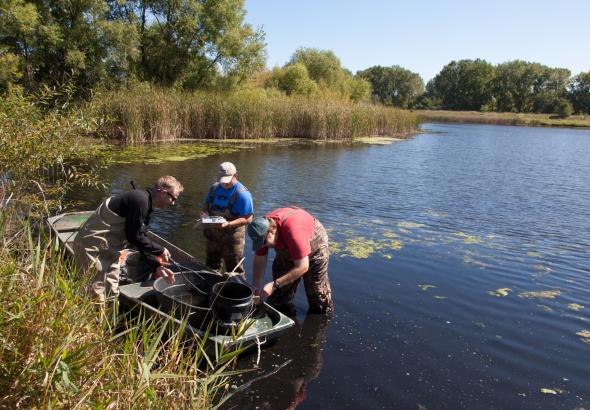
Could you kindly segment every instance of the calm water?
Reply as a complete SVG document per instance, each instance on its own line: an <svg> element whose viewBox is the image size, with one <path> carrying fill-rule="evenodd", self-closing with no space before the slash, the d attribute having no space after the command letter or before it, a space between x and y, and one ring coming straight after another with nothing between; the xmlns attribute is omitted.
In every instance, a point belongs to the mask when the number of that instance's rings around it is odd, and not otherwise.
<svg viewBox="0 0 590 410"><path fill-rule="evenodd" d="M307 408L311 409L376 408L588 408L590 404L590 340L575 334L590 329L590 206L590 131L470 125L426 125L425 132L410 140L382 146L305 145L251 148L234 154L158 165L129 165L110 170L113 192L128 188L129 178L147 186L158 174L175 174L187 188L175 210L155 213L151 228L199 257L204 257L204 241L191 226L219 162L227 159L237 164L242 181L253 191L257 214L288 204L302 205L324 223L334 246L330 272L336 308L333 320L305 315L306 301L302 288L297 296L298 326L262 353L259 369L235 381L235 385L275 370L273 375L254 384L230 403L237 408ZM256 354L240 361L243 368L254 367ZM84 196L89 208L96 206L100 196Z"/></svg>

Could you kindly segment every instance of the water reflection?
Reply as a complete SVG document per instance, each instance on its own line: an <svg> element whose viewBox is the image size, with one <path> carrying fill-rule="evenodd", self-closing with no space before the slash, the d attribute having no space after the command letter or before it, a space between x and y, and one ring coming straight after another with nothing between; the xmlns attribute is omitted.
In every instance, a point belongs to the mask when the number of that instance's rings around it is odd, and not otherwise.
<svg viewBox="0 0 590 410"><path fill-rule="evenodd" d="M279 343L270 349L263 352L260 358L259 371L246 374L234 381L240 384L246 383L267 373L271 373L276 366L284 366L270 378L262 379L254 382L246 391L236 394L227 406L243 409L293 409L305 403L308 397L310 387L319 376L323 366L323 349L326 341L327 331L332 320L330 315L314 314L309 314L303 318L303 322L295 318L296 324L284 335L280 339ZM257 355L253 354L240 362L240 369L254 368L256 364Z"/></svg>

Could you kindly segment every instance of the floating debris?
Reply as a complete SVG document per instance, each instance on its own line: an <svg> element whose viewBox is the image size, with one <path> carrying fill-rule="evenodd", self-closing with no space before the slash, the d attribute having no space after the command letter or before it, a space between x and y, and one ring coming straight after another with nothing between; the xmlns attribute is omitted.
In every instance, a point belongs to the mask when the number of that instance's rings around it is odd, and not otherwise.
<svg viewBox="0 0 590 410"><path fill-rule="evenodd" d="M411 222L401 222L396 225L400 228L421 228L427 226L424 224L417 223Z"/></svg>
<svg viewBox="0 0 590 410"><path fill-rule="evenodd" d="M444 300L448 298L445 296L440 296L436 295L434 296L433 297L433 298L439 300Z"/></svg>
<svg viewBox="0 0 590 410"><path fill-rule="evenodd" d="M462 238L464 243L469 244L477 244L482 243L482 242L481 238L477 237L478 236L469 235L463 232L456 232L454 235L459 237Z"/></svg>
<svg viewBox="0 0 590 410"><path fill-rule="evenodd" d="M564 390L559 389L555 388L541 388L540 391L545 394L552 394L554 395L566 393L566 391Z"/></svg>
<svg viewBox="0 0 590 410"><path fill-rule="evenodd" d="M578 332L577 331L576 335L581 336L583 338L590 339L590 331L586 330L582 330Z"/></svg>
<svg viewBox="0 0 590 410"><path fill-rule="evenodd" d="M579 311L583 309L585 307L576 303L572 303L567 305L570 310Z"/></svg>
<svg viewBox="0 0 590 410"><path fill-rule="evenodd" d="M392 258L392 256L387 254L386 254L382 256L384 257L383 258L387 260L391 260Z"/></svg>
<svg viewBox="0 0 590 410"><path fill-rule="evenodd" d="M427 209L425 213L428 215L435 217L444 217L448 216L448 213L431 209Z"/></svg>
<svg viewBox="0 0 590 410"><path fill-rule="evenodd" d="M549 267L539 264L535 265L533 265L533 268L538 272L535 274L539 275L543 275L548 274L552 272L552 269Z"/></svg>
<svg viewBox="0 0 590 410"><path fill-rule="evenodd" d="M488 291L488 294L495 296L501 297L505 297L506 296L511 292L512 292L512 289L508 288L500 288L494 291Z"/></svg>
<svg viewBox="0 0 590 410"><path fill-rule="evenodd" d="M519 297L526 298L540 298L553 299L561 294L562 293L558 290L551 290L547 291L537 291L523 292L519 294Z"/></svg>
<svg viewBox="0 0 590 410"><path fill-rule="evenodd" d="M541 257L541 254L537 252L535 252L529 251L531 252L527 252L527 256L534 258L537 257Z"/></svg>
<svg viewBox="0 0 590 410"><path fill-rule="evenodd" d="M436 288L436 286L435 285L425 284L419 284L418 286L421 290L426 291L431 288Z"/></svg>
<svg viewBox="0 0 590 410"><path fill-rule="evenodd" d="M477 266L478 268L482 269L486 269L489 265L486 264L473 258L473 257L469 255L465 255L463 258L464 263L468 264L472 264Z"/></svg>
<svg viewBox="0 0 590 410"><path fill-rule="evenodd" d="M553 309L550 307L546 305L537 304L539 305L536 305L545 311L548 312L553 312Z"/></svg>
<svg viewBox="0 0 590 410"><path fill-rule="evenodd" d="M384 237L389 238L398 238L399 236L398 234L392 231L385 231L383 234Z"/></svg>

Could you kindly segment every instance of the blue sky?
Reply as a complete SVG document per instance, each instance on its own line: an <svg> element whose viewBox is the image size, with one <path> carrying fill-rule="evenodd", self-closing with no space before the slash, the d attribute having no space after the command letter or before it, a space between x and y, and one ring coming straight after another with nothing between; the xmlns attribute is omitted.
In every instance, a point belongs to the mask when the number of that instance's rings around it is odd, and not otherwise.
<svg viewBox="0 0 590 410"><path fill-rule="evenodd" d="M246 21L255 27L261 27L266 34L268 68L283 66L298 47L309 47L333 51L340 59L344 67L354 72L376 65L388 66L399 65L421 75L425 82L432 78L451 60L482 58L494 64L517 59L540 63L553 67L569 68L574 75L584 71L590 71L590 0L535 1L523 0L468 1L452 0L429 1L317 0L246 0Z"/></svg>

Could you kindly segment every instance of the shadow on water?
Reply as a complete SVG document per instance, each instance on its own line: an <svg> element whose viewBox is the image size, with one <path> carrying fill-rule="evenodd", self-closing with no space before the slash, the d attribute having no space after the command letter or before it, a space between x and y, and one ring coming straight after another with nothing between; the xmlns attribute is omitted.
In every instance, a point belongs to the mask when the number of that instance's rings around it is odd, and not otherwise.
<svg viewBox="0 0 590 410"><path fill-rule="evenodd" d="M298 407L304 404L307 398L309 385L319 376L323 365L323 350L331 319L328 315L308 314L302 320L296 319L296 325L286 334L282 336L279 342L270 349L262 352L258 366L256 364L258 357L255 353L241 360L239 364L239 369L260 369L245 373L234 381L237 385L247 384L250 380L262 377L272 372L272 378L263 378L249 385L247 389L233 397L224 407L246 409L290 409ZM274 371L278 366L278 371Z"/></svg>

